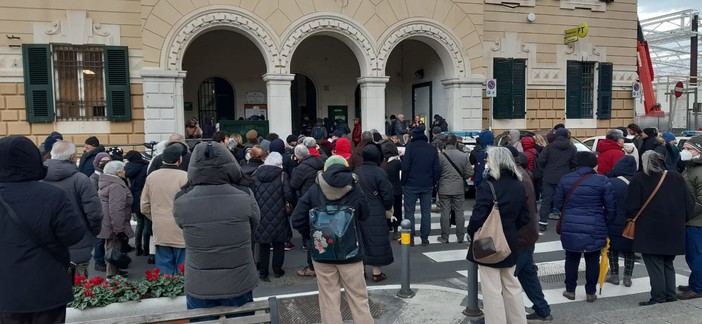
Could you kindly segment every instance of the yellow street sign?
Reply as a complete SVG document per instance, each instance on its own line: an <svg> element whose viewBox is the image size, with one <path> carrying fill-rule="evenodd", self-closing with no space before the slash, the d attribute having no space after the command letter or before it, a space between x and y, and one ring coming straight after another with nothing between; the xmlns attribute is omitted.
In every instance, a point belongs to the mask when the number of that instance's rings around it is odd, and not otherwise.
<svg viewBox="0 0 702 324"><path fill-rule="evenodd" d="M584 38L588 33L588 25L585 23L581 23L578 27L567 29L564 32L564 44L569 44L575 42L577 42L579 38Z"/></svg>
<svg viewBox="0 0 702 324"><path fill-rule="evenodd" d="M580 39L576 36L574 37L566 37L564 40L564 44L568 44L573 43L578 41Z"/></svg>
<svg viewBox="0 0 702 324"><path fill-rule="evenodd" d="M581 23L577 28L577 36L580 38L584 38L588 33L588 25L585 23Z"/></svg>
<svg viewBox="0 0 702 324"><path fill-rule="evenodd" d="M565 32L565 38L574 37L578 37L578 30L580 30L576 27L577 28L566 29Z"/></svg>

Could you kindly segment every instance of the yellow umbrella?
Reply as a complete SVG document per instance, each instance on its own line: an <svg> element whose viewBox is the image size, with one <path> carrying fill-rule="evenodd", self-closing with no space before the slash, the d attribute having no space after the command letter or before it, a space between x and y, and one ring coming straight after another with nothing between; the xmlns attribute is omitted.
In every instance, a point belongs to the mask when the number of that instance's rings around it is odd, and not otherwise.
<svg viewBox="0 0 702 324"><path fill-rule="evenodd" d="M601 296L602 290L602 289L606 276L607 275L609 266L608 261L608 251L610 247L610 241L608 237L606 241L606 246L602 249L601 254L601 258L599 276L599 281L600 289L599 293Z"/></svg>

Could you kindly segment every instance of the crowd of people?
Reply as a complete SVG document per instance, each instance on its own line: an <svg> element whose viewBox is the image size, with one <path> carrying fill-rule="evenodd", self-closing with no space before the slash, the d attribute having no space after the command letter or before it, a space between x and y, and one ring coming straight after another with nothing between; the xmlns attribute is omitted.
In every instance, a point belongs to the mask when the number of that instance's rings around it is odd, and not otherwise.
<svg viewBox="0 0 702 324"><path fill-rule="evenodd" d="M187 309L241 305L253 301L253 289L261 282L285 276L285 251L293 249L293 229L299 232L308 262L296 275L317 278L322 323L341 323L340 289L343 285L355 323L372 323L365 280L380 282L389 278L382 268L393 263L393 241L398 240L399 219L411 220L411 244L429 245L432 198L439 209L441 230L438 242L448 245L452 224L458 242L471 241L497 209L509 255L495 263L476 257L471 243L466 258L479 266L487 323L522 323L528 320L552 321L551 309L544 297L532 255L540 232L548 230L549 219L556 219L565 257L565 298L575 299L579 262L584 256L586 301L594 302L601 252L610 240L608 284L631 286L635 253L641 253L651 281L651 298L641 306L702 296L702 244L702 211L695 206L702 203L702 136L690 138L680 152L671 133L630 124L626 128L609 130L594 152L577 152L565 127L558 125L544 135L523 135L517 130L506 131L507 145L497 146L493 132L482 130L472 151L464 147L460 138L447 132L448 123L436 114L429 130L420 115L409 125L400 116L390 116L383 133L376 130L362 131L360 120L354 120L354 130L327 129L322 122L311 127L309 134L261 137L254 129L242 135L209 129L212 140L189 145L187 135L175 134L158 146L157 155L147 160L140 152L103 147L95 136L87 138L80 159L75 145L54 131L38 149L29 139L17 135L0 139L0 197L3 215L21 214L19 222L11 217L0 218L1 248L10 254L0 268L2 291L18 291L0 298L0 320L11 322L62 322L71 295L69 271L86 276L93 270L110 278L127 277L128 253L145 257L165 274L176 274L184 266ZM359 248L354 254L332 259L319 257L330 242L311 230L310 211L329 205L349 207ZM35 285L52 288L41 298L17 288L20 283L9 278L20 273L37 278ZM692 272L689 283L676 288L672 259L684 254ZM467 226L464 216L465 192L472 177L476 191L475 205ZM623 235L628 221L637 221L633 240ZM533 303L533 313L524 316L523 291ZM415 209L418 200L420 211L419 233L415 233ZM625 258L623 276L619 277L618 256ZM96 266L87 269L92 258ZM133 231L131 220L138 221Z"/></svg>

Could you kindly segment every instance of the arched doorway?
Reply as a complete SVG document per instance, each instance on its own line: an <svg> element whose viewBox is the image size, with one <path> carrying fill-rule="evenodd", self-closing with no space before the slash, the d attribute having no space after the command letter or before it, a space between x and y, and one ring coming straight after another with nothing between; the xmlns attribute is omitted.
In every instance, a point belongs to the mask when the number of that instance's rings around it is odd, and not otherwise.
<svg viewBox="0 0 702 324"><path fill-rule="evenodd" d="M235 94L234 90L229 83L225 79L218 77L211 77L202 82L198 91L198 103L200 120L204 122L208 116L217 120L234 120L236 116L234 108L235 98Z"/></svg>
<svg viewBox="0 0 702 324"><path fill-rule="evenodd" d="M304 132L304 134L309 135L312 127L313 127L317 117L317 90L312 80L303 74L297 73L291 84L291 93L292 127L293 133L298 134ZM303 120L305 116L309 117L307 121Z"/></svg>

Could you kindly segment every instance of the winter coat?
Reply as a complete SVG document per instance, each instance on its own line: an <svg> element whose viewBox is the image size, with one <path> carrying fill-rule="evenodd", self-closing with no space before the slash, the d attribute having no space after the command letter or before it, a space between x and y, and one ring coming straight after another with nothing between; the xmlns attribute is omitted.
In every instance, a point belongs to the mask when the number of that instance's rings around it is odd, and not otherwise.
<svg viewBox="0 0 702 324"><path fill-rule="evenodd" d="M637 168L635 159L629 156L625 156L617 162L612 170L606 174L610 181L615 192L617 207L617 211L614 217L607 219L607 225L611 248L612 250L622 252L632 252L632 240L621 237L628 218L626 212L626 203L628 188L629 184L636 173ZM626 182L621 179L622 177L629 182Z"/></svg>
<svg viewBox="0 0 702 324"><path fill-rule="evenodd" d="M665 155L665 166L667 170L683 171L684 167L684 163L682 163L680 155L680 150L677 146L670 143L666 143L665 147L666 151Z"/></svg>
<svg viewBox="0 0 702 324"><path fill-rule="evenodd" d="M72 280L66 272L70 260L68 247L83 240L86 228L78 212L73 208L68 196L60 189L48 184L37 182L44 177L39 150L30 140L19 136L10 136L0 139L0 195L13 210L24 224L37 234L41 245L55 252L61 263L30 239L21 227L10 218L5 209L0 208L0 249L2 257L0 266L0 313L25 313L45 311L64 306L73 300Z"/></svg>
<svg viewBox="0 0 702 324"><path fill-rule="evenodd" d="M175 145L179 145L182 147L182 151L181 155L182 159L180 166L179 164L180 169L187 172L191 157L191 154L187 145L183 143L179 142L174 142L166 145L166 146ZM152 173L154 171L160 169L163 165L163 155L158 155L151 160L147 173L147 175Z"/></svg>
<svg viewBox="0 0 702 324"><path fill-rule="evenodd" d="M441 195L464 195L465 180L473 175L473 168L470 164L468 154L462 152L455 148L455 145L447 145L444 153L439 155L441 169L441 173L438 188L438 193ZM458 168L458 172L449 161L449 157L453 163Z"/></svg>
<svg viewBox="0 0 702 324"><path fill-rule="evenodd" d="M533 183L527 170L520 166L517 166L518 171L521 173L524 187L526 194L529 213L529 223L518 230L518 241L517 245L520 250L528 249L536 243L539 237L539 228L538 224L539 216L537 212L536 200L536 196Z"/></svg>
<svg viewBox="0 0 702 324"><path fill-rule="evenodd" d="M298 196L300 197L305 194L310 187L315 183L317 172L323 169L324 165L320 158L311 155L302 159L298 166L293 169L292 175L290 181L290 188L299 192Z"/></svg>
<svg viewBox="0 0 702 324"><path fill-rule="evenodd" d="M604 175L612 169L619 159L625 156L624 152L617 142L608 138L598 142L597 149L598 154L597 159L598 160L597 171L600 175Z"/></svg>
<svg viewBox="0 0 702 324"><path fill-rule="evenodd" d="M525 154L528 160L528 164L527 168L529 171L533 171L535 166L536 160L538 159L539 153L535 146L535 141L533 137L529 136L526 136L521 139L521 144Z"/></svg>
<svg viewBox="0 0 702 324"><path fill-rule="evenodd" d="M180 170L177 166L167 165L154 172L147 177L140 204L140 211L153 222L153 241L155 245L179 248L185 248L185 244L182 230L175 222L173 214L173 207L176 194L188 183L187 172Z"/></svg>
<svg viewBox="0 0 702 324"><path fill-rule="evenodd" d="M601 250L605 246L608 232L606 220L614 218L617 213L615 192L608 178L597 174L592 168L579 166L576 170L563 176L557 186L554 196L554 208L561 210L562 223L561 228L561 242L564 250L572 252L592 252ZM586 174L592 174L577 187L569 199L567 195L578 180ZM568 200L565 209L566 199Z"/></svg>
<svg viewBox="0 0 702 324"><path fill-rule="evenodd" d="M436 148L437 148L441 150L445 149L447 136L443 134L439 134L433 135L432 139L430 144Z"/></svg>
<svg viewBox="0 0 702 324"><path fill-rule="evenodd" d="M508 268L514 266L517 260L518 242L518 230L530 223L530 218L526 192L523 183L517 179L516 175L507 170L501 170L500 179L496 180L490 176L486 180L493 184L497 198L504 234L512 253L504 260L495 264L483 264L474 260L473 256L472 245L469 245L467 256L467 260L483 266L494 268ZM472 241L476 231L483 226L493 207L493 197L491 189L488 183L484 182L477 188L475 202L471 217L466 230Z"/></svg>
<svg viewBox="0 0 702 324"><path fill-rule="evenodd" d="M103 173L99 179L99 188L98 193L101 203L103 213L102 228L97 238L106 239L112 239L116 234L123 233L129 237L134 237L134 233L130 224L132 209L133 197L123 179L117 176L108 175Z"/></svg>
<svg viewBox="0 0 702 324"><path fill-rule="evenodd" d="M702 227L702 159L698 158L687 162L686 167L682 174L685 179L688 191L692 194L695 203L694 210L694 214L691 216L686 225L691 226Z"/></svg>
<svg viewBox="0 0 702 324"><path fill-rule="evenodd" d="M258 168L264 164L264 160L252 158L247 161L247 162L242 164L241 166L241 170L243 174L250 177Z"/></svg>
<svg viewBox="0 0 702 324"><path fill-rule="evenodd" d="M378 166L382 160L381 153L377 144L368 144L363 150L364 163L354 173L358 176L360 185L365 195L369 211L367 219L359 222L364 250L364 264L374 266L384 266L393 263L393 255L388 234L388 227L385 212L393 207L394 199L393 189L392 185L388 179L385 171Z"/></svg>
<svg viewBox="0 0 702 324"><path fill-rule="evenodd" d="M362 165L364 160L363 157L362 153L363 149L369 142L365 141L361 141L363 142L358 143L353 151L351 158L351 160L349 166L350 167L354 170L355 170Z"/></svg>
<svg viewBox="0 0 702 324"><path fill-rule="evenodd" d="M381 147L383 151L383 155L386 161L387 166L385 170L387 174L389 180L393 186L393 192L395 196L402 195L403 191L400 179L400 175L402 164L396 145L390 140L386 140L381 143Z"/></svg>
<svg viewBox="0 0 702 324"><path fill-rule="evenodd" d="M354 144L358 145L361 141L361 137L362 129L360 122L356 124L355 124L353 128L352 135L352 139Z"/></svg>
<svg viewBox="0 0 702 324"><path fill-rule="evenodd" d="M539 163L543 171L542 183L552 184L554 185L559 183L562 177L576 167L575 154L576 156L576 149L569 139L563 136L559 136L554 142L547 145L539 155L538 163Z"/></svg>
<svg viewBox="0 0 702 324"><path fill-rule="evenodd" d="M250 189L238 184L242 179L242 173L239 164L223 145L216 143L211 143L209 158L204 155L209 145L196 145L188 172L188 187L176 194L174 205L174 216L176 223L182 228L186 245L185 290L187 295L202 299L226 299L240 296L253 290L259 282L251 247L251 237L259 222L260 212L256 199Z"/></svg>
<svg viewBox="0 0 702 324"><path fill-rule="evenodd" d="M485 169L485 160L487 156L486 152L488 147L492 146L494 142L494 134L490 131L484 131L480 133L478 140L480 145L479 149L476 145L476 149L471 152L471 162L474 166L474 184L477 189L480 186L483 180L483 173Z"/></svg>
<svg viewBox="0 0 702 324"><path fill-rule="evenodd" d="M100 233L102 226L102 209L100 201L97 194L97 190L92 186L90 179L80 172L73 162L66 160L57 160L51 159L44 162L47 167L47 176L41 181L61 189L67 196L72 207L81 217L82 222L85 228L85 234L80 242L69 247L71 261L75 263L84 263L89 261L92 257L92 251L97 240L96 235Z"/></svg>
<svg viewBox="0 0 702 324"><path fill-rule="evenodd" d="M432 124L432 128L435 127L440 127L441 131L443 132L447 132L448 130L448 125L445 119L439 115L436 115L435 118L434 122Z"/></svg>
<svg viewBox="0 0 702 324"><path fill-rule="evenodd" d="M289 185L289 178L280 167L269 165L264 165L255 172L253 177L255 182L253 190L255 197L260 209L261 215L260 222L253 236L253 241L257 243L269 244L270 243L286 243L289 218L284 214L285 202L295 204L295 196Z"/></svg>
<svg viewBox="0 0 702 324"><path fill-rule="evenodd" d="M100 145L91 151L86 153L83 153L79 161L79 171L87 176L91 176L95 170L93 163L96 155L101 152L105 152L104 146Z"/></svg>
<svg viewBox="0 0 702 324"><path fill-rule="evenodd" d="M393 134L397 136L404 145L403 138L402 140L403 135L408 133L408 131L401 121L397 118L393 123L392 125L393 129Z"/></svg>
<svg viewBox="0 0 702 324"><path fill-rule="evenodd" d="M96 192L99 190L99 186L98 184L99 180L99 176L103 173L101 172L96 170L89 178L90 181Z"/></svg>
<svg viewBox="0 0 702 324"><path fill-rule="evenodd" d="M524 150L521 143L520 138L521 135L519 130L513 129L509 131L510 140L509 140L508 144L514 146L518 151L519 152L524 152Z"/></svg>
<svg viewBox="0 0 702 324"><path fill-rule="evenodd" d="M349 168L337 165L333 165L323 172L319 172L316 177L316 182L302 197L296 206L291 217L292 226L299 232L303 239L311 239L309 216L309 210L316 207L327 205L344 205L353 208L356 219L356 228L357 238L361 237L359 222L368 220L370 212L368 204L363 190L358 182L358 178ZM317 261L317 262L333 264L347 264L359 262L363 260L363 240L359 239L360 248L359 253L356 257L342 261Z"/></svg>
<svg viewBox="0 0 702 324"><path fill-rule="evenodd" d="M403 186L412 187L434 187L438 182L441 175L441 168L437 151L435 147L428 143L427 137L423 134L413 136L406 148L402 161L402 175L401 182Z"/></svg>
<svg viewBox="0 0 702 324"><path fill-rule="evenodd" d="M625 142L623 148L623 150L626 156L631 156L635 159L636 163L637 169L638 170L640 155L639 156L638 150L633 142Z"/></svg>
<svg viewBox="0 0 702 324"><path fill-rule="evenodd" d="M145 160L139 160L126 163L124 168L125 172L125 175L129 181L130 185L129 188L134 198L134 202L132 208L132 212L136 213L140 213L140 201L143 189L145 185L147 176L148 166L149 162Z"/></svg>
<svg viewBox="0 0 702 324"><path fill-rule="evenodd" d="M694 216L695 201L688 189L682 176L676 171L669 171L659 190L636 221L635 234L632 250L639 253L661 255L680 255L685 254L685 223ZM627 218L634 218L657 185L663 173L653 173L649 175L639 171L633 178L629 184L626 203Z"/></svg>

